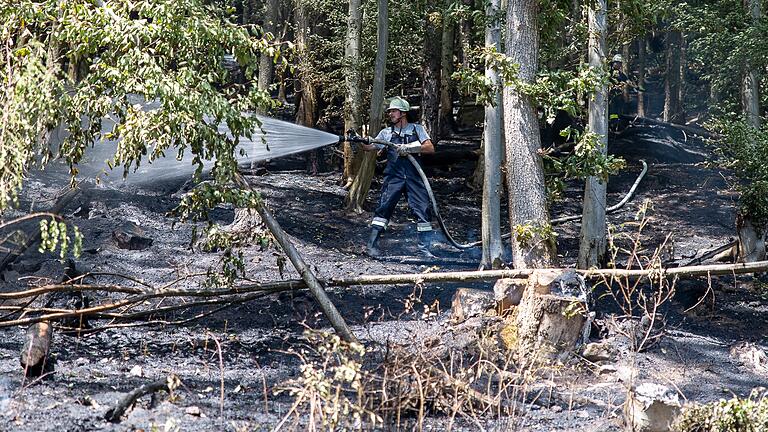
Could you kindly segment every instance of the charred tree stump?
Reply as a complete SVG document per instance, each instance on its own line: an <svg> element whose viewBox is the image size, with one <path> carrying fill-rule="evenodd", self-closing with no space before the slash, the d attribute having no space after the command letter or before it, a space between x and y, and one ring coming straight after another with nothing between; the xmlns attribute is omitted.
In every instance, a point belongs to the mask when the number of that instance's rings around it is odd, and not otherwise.
<svg viewBox="0 0 768 432"><path fill-rule="evenodd" d="M528 286L518 308L514 322L507 325L516 325L517 335L514 346L520 358L535 362L551 360L564 360L580 343L583 338L584 328L587 321L588 306L586 285L583 277L572 270L562 271L536 271L529 277Z"/></svg>
<svg viewBox="0 0 768 432"><path fill-rule="evenodd" d="M765 259L766 255L766 245L763 230L756 226L749 217L739 214L736 221L738 236L738 240L739 262L750 263L761 261Z"/></svg>
<svg viewBox="0 0 768 432"><path fill-rule="evenodd" d="M53 327L48 321L44 321L33 324L27 328L25 340L21 353L20 360L21 365L24 370L27 377L36 377L42 375L43 372L51 367L48 357L51 343Z"/></svg>

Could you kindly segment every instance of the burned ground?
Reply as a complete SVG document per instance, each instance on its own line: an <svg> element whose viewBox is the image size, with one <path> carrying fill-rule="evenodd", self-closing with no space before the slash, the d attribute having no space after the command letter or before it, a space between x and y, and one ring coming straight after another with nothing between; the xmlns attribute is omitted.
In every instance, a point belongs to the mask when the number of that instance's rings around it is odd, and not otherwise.
<svg viewBox="0 0 768 432"><path fill-rule="evenodd" d="M299 374L300 361L293 351L303 344L302 332L307 328L327 328L327 323L308 293L278 293L181 325L116 328L82 335L55 333L54 342L55 372L40 381L25 382L18 361L24 330L19 327L3 327L0 343L0 429L24 431L61 430L172 430L174 424L186 431L219 430L271 430L288 413L293 399L286 393L275 395L274 390ZM678 281L676 297L662 307L667 326L660 342L640 354L621 349L611 361L600 364L577 359L537 378L515 417L429 415L423 429L488 430L620 430L622 405L631 384L650 381L674 386L689 401L708 402L735 394L742 396L768 381L767 372L741 363L728 350L743 340L765 350L768 304L761 283L723 276L712 280L711 290L706 278ZM699 156L708 154L702 143L666 131L657 147L651 128L630 130L611 141L614 151L627 156L628 168L610 180L608 204L618 202L640 173L640 157L651 165L633 200L608 217L615 234L635 232L637 211L646 199L652 203L641 254L649 255L671 233L675 243L668 253L670 261L685 262L697 252L727 243L734 234L735 195L727 187L728 174L711 167ZM94 186L63 212L85 233L84 253L76 265L82 270L130 275L156 286L187 272L203 271L217 263L220 255L192 249L191 225L165 216L178 202L180 184L130 186L119 190ZM271 163L266 174L247 178L263 196L308 263L320 278L357 275L469 270L476 268L477 254L444 250L442 259L431 263L410 259L372 260L361 253L371 213L351 215L342 211L344 194L335 171L312 176L298 169L300 158ZM460 287L491 289L491 282L470 285L455 283L390 286L360 286L331 290L332 298L364 344L418 346L436 338L451 347L462 334L450 321L448 310L453 292ZM469 188L465 179L472 171L477 143L470 141L443 142L438 150L451 157L426 163L446 223L460 242L479 238L480 193ZM102 417L126 392L173 373L183 382L170 399L163 393L142 398L120 423L107 423ZM281 269L279 252L254 247L244 250L248 277L262 281L298 278L288 263ZM30 281L23 276L52 276L62 269L56 258L29 252L4 273L4 292ZM405 206L401 204L381 246L391 256L408 257L415 251L415 234ZM143 251L116 248L111 231L130 221L154 242ZM558 248L563 266L573 266L578 246L578 222L558 226ZM32 178L24 193L21 209L44 208L57 187ZM579 214L581 186L573 181L565 191L565 199L552 207L554 215ZM598 320L618 311L605 296L598 301ZM224 224L233 219L233 209L220 208L213 215ZM378 195L376 183L369 198L372 207ZM413 419L404 418L405 429L411 429ZM161 318L172 322L177 316L170 314ZM125 280L103 276L115 284ZM597 327L592 338L601 337ZM627 257L619 253L618 264Z"/></svg>

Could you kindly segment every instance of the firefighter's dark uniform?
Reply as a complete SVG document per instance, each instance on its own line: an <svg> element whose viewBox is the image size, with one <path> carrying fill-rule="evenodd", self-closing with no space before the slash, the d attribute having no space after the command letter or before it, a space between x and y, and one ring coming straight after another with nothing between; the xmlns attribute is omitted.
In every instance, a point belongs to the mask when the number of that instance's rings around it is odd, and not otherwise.
<svg viewBox="0 0 768 432"><path fill-rule="evenodd" d="M387 165L384 172L384 177L379 204L374 213L374 217L371 225L375 235L376 230L383 231L387 226L397 204L405 191L409 206L417 221L417 230L419 238L419 249L423 252L428 249L432 240L432 232L430 200L426 189L418 172L407 157L399 155L396 149L387 146ZM409 124L401 128L391 127L382 130L376 138L398 144L405 144L415 142L422 143L431 138L420 124ZM421 157L416 154L411 155L419 162Z"/></svg>

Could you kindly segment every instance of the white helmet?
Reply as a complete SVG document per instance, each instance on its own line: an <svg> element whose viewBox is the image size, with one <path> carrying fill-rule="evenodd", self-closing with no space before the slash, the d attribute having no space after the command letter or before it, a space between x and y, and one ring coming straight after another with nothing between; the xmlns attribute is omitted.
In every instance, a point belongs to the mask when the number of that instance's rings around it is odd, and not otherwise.
<svg viewBox="0 0 768 432"><path fill-rule="evenodd" d="M621 54L617 54L613 56L612 61L613 62L623 62L623 57Z"/></svg>

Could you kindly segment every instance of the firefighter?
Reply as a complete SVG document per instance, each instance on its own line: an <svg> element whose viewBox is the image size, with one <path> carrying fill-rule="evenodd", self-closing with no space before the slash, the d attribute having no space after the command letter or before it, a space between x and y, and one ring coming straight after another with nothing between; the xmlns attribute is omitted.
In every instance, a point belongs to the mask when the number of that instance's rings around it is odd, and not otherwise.
<svg viewBox="0 0 768 432"><path fill-rule="evenodd" d="M610 76L609 105L609 122L611 131L616 132L620 129L621 121L620 115L625 114L625 107L626 103L624 97L625 88L631 84L626 74L622 71L623 63L623 55L617 54L612 57Z"/></svg>
<svg viewBox="0 0 768 432"><path fill-rule="evenodd" d="M430 137L422 125L409 122L407 116L411 105L401 97L393 97L390 102L386 111L390 124L377 135L376 139L395 143L395 147L386 147L387 155L387 165L384 172L384 177L379 204L374 213L370 234L366 247L367 254L374 257L382 255L377 242L382 233L386 229L392 214L403 192L406 192L408 204L417 221L418 250L421 256L433 257L430 251L433 240L430 203L427 191L416 169L406 156L410 154L418 161L421 154L434 154L434 147ZM367 144L362 147L367 151L381 150L385 145Z"/></svg>

